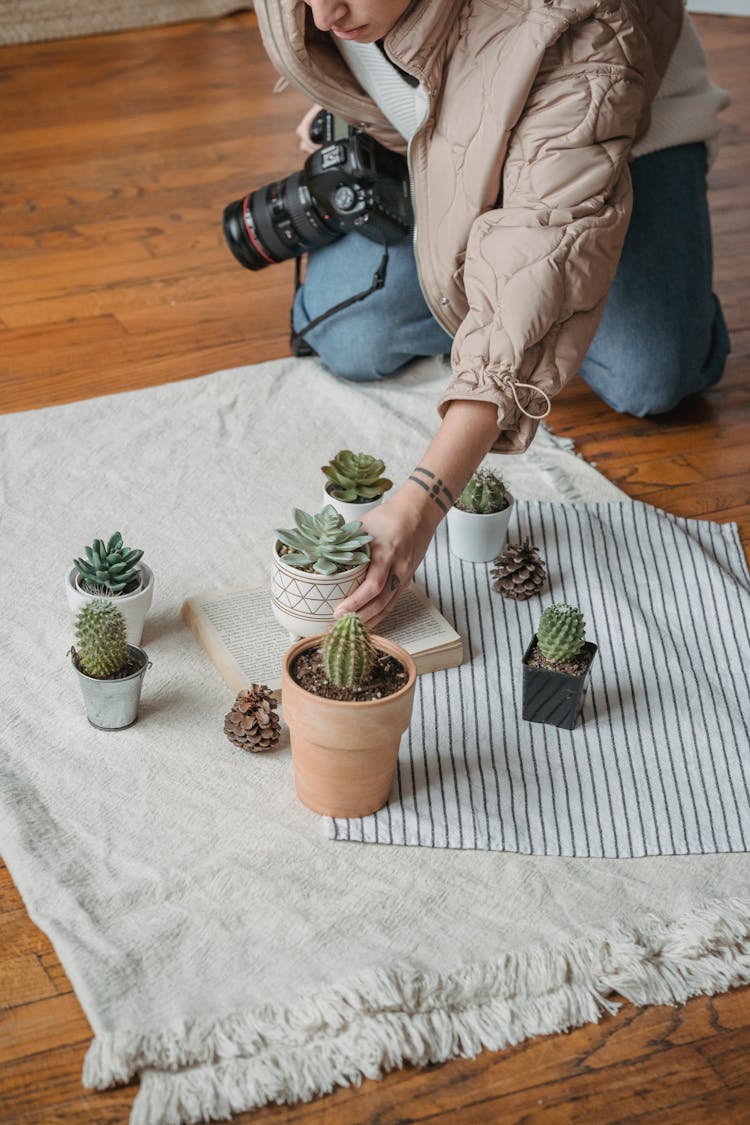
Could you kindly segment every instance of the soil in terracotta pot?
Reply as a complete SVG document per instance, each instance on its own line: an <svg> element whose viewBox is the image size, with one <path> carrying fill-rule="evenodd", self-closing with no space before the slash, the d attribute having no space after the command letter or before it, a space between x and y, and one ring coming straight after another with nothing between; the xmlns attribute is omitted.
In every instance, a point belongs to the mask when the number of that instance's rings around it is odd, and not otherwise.
<svg viewBox="0 0 750 1125"><path fill-rule="evenodd" d="M305 650L297 656L290 670L293 679L303 689L324 698L340 701L358 701L362 702L380 699L392 694L404 687L407 681L407 673L402 664L392 656L379 649L376 662L370 675L363 685L357 688L338 688L328 681L323 670L318 647Z"/></svg>
<svg viewBox="0 0 750 1125"><path fill-rule="evenodd" d="M590 665L594 654L590 651L583 651L567 661L561 662L554 662L547 659L536 644L526 662L527 667L539 668L577 676L584 676Z"/></svg>

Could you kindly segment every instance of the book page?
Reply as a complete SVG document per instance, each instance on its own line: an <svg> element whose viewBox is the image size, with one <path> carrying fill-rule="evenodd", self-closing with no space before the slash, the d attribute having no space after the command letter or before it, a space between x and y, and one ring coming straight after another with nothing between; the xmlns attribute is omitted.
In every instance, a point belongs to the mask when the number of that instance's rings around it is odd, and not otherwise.
<svg viewBox="0 0 750 1125"><path fill-rule="evenodd" d="M272 613L268 587L253 589L226 590L199 600L199 608L233 657L247 682L265 683L273 689L280 684L282 657L290 645L290 634L278 624Z"/></svg>
<svg viewBox="0 0 750 1125"><path fill-rule="evenodd" d="M292 636L278 624L272 612L268 585L252 588L224 589L215 593L186 599L183 614L229 684L239 690L238 684L254 682L267 684L274 693L280 689L281 667L284 654L292 642ZM402 594L391 613L375 631L399 644L414 656L448 648L453 649L454 657L451 663L460 663L462 648L460 637L418 586L412 583ZM449 666L444 658L439 666Z"/></svg>
<svg viewBox="0 0 750 1125"><path fill-rule="evenodd" d="M393 609L375 631L399 644L413 655L419 652L453 643L460 640L459 636L435 606L426 597L420 588L412 582L402 593Z"/></svg>

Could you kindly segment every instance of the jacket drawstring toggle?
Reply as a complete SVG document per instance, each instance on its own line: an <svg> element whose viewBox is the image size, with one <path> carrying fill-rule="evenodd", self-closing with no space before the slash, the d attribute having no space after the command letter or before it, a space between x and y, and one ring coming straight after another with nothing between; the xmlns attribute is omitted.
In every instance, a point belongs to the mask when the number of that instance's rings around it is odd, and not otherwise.
<svg viewBox="0 0 750 1125"><path fill-rule="evenodd" d="M519 382L513 379L510 374L504 374L499 380L500 384L511 393L519 410L527 417L534 420L539 420L548 416L551 411L551 400L544 390L537 386L531 384ZM547 405L545 411L540 414L534 414L525 409L519 400L516 388L521 387L526 388L539 394L545 399Z"/></svg>

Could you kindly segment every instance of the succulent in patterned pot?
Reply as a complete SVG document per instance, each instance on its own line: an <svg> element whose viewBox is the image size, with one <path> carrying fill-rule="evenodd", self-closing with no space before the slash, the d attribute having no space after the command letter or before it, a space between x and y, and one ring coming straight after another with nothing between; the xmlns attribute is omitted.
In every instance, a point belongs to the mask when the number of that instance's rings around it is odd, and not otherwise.
<svg viewBox="0 0 750 1125"><path fill-rule="evenodd" d="M463 560L474 563L492 561L499 553L505 540L514 502L500 475L492 469L480 468L471 478L448 513L449 544L454 555Z"/></svg>
<svg viewBox="0 0 750 1125"><path fill-rule="evenodd" d="M564 604L553 604L546 607L541 616L537 632L532 639L523 657L523 718L528 721L544 723L571 730L575 727L581 710L591 666L597 651L597 645L585 640L585 621L578 607Z"/></svg>
<svg viewBox="0 0 750 1125"><path fill-rule="evenodd" d="M367 546L372 537L364 531L359 521L346 521L330 504L312 515L296 508L293 513L295 527L277 530L273 551L273 566L271 580L271 599L273 612L278 622L295 637L315 635L325 629L333 620L336 607L363 582L369 562L369 550Z"/></svg>
<svg viewBox="0 0 750 1125"><path fill-rule="evenodd" d="M129 726L136 721L143 678L150 664L146 653L142 648L128 643L125 619L114 599L95 598L83 606L76 617L76 646L71 647L69 655L79 679L89 722L101 730L118 730Z"/></svg>
<svg viewBox="0 0 750 1125"><path fill-rule="evenodd" d="M282 708L289 731L297 796L303 804L319 814L335 817L364 816L376 811L387 802L396 771L401 740L411 720L417 669L411 656L401 647L382 637L372 634L356 614L343 614L324 635L301 639L286 652L282 666Z"/></svg>
<svg viewBox="0 0 750 1125"><path fill-rule="evenodd" d="M335 457L321 469L327 479L325 487L324 503L333 505L347 520L358 519L381 502L383 496L392 486L392 482L383 475L385 468L384 462L366 453L356 453L345 449L338 452Z"/></svg>
<svg viewBox="0 0 750 1125"><path fill-rule="evenodd" d="M85 546L83 556L75 559L66 572L66 595L69 607L75 614L94 599L109 598L116 599L118 608L125 619L128 642L136 646L140 644L145 619L153 601L154 581L153 571L142 561L143 550L125 546L121 532L115 531L107 541L95 537L91 545Z"/></svg>

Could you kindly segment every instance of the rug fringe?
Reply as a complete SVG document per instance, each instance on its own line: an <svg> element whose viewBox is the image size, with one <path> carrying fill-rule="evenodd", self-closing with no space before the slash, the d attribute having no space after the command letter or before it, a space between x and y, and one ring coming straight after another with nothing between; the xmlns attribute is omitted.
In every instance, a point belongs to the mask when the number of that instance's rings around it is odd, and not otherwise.
<svg viewBox="0 0 750 1125"><path fill-rule="evenodd" d="M550 459L541 447L541 442L532 447L535 464L549 478L551 483L562 496L571 501L584 502L590 499L590 493L576 480L571 480L569 469L556 463L554 458ZM595 470L596 462L587 460L576 449L573 439L557 435L547 423L540 423L540 428L549 444L566 454L574 456Z"/></svg>
<svg viewBox="0 0 750 1125"><path fill-rule="evenodd" d="M483 1049L497 1050L534 1035L563 1032L618 1009L608 996L615 991L637 1005L682 1003L695 994L714 994L750 982L750 899L725 903L709 903L674 922L650 916L636 927L617 926L613 931L569 939L558 947L541 946L442 975L408 969L368 972L348 986L301 998L294 1006L266 1006L213 1021L185 1021L157 1033L113 1032L97 1035L86 1056L83 1077L85 1086L102 1089L143 1071L130 1125L170 1125L223 1119L267 1103L305 1102L338 1086L356 1085L407 1063L421 1066L459 1056L473 1057Z"/></svg>

